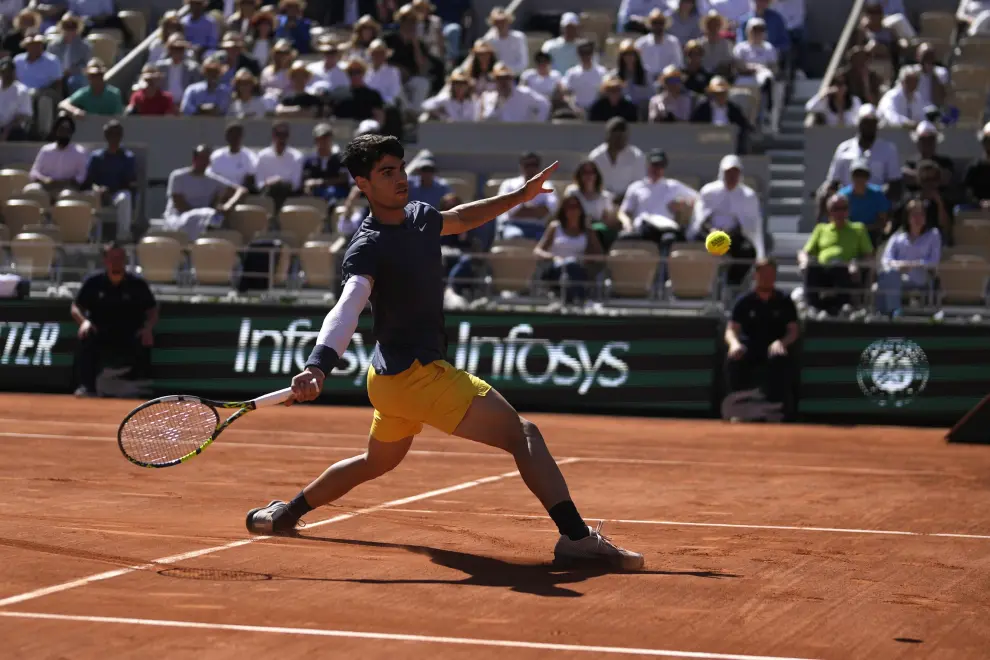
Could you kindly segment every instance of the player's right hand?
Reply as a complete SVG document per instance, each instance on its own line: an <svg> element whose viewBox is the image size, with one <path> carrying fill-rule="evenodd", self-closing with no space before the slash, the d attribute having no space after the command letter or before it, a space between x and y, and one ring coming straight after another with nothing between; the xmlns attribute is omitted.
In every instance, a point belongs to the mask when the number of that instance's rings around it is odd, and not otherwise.
<svg viewBox="0 0 990 660"><path fill-rule="evenodd" d="M286 402L286 406L296 402L305 402L314 400L320 395L326 376L321 370L315 367L308 367L295 376L292 380L291 386L294 396Z"/></svg>

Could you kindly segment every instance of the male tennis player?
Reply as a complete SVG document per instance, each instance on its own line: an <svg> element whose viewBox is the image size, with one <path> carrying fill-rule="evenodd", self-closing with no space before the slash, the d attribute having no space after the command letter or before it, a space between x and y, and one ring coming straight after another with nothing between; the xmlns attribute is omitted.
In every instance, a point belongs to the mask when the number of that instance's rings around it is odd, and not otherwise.
<svg viewBox="0 0 990 660"><path fill-rule="evenodd" d="M367 390L375 410L366 453L334 464L288 503L279 500L247 512L247 530L264 535L293 533L302 515L336 500L356 486L389 472L402 461L424 423L447 433L511 452L524 482L545 507L561 533L554 552L558 561L589 561L623 569L637 569L643 566L643 556L619 547L585 523L571 499L567 485L537 426L524 418L488 383L447 363L443 303L445 285L439 237L469 231L548 190L544 184L558 164L554 163L513 192L466 204L442 213L427 204L409 201L403 146L395 137L368 135L355 138L344 151L343 162L369 201L372 213L358 229L344 255L342 295L325 320L305 369L291 380L295 402L317 399L326 378L350 342L363 309L371 300L377 342L367 377Z"/></svg>

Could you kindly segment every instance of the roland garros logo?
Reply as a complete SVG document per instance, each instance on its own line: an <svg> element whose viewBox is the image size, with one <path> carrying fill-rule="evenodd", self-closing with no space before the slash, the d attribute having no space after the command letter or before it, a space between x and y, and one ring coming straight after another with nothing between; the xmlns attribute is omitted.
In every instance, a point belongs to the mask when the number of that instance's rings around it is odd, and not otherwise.
<svg viewBox="0 0 990 660"><path fill-rule="evenodd" d="M899 408L908 405L926 388L930 373L928 358L920 346L912 340L901 338L889 338L872 342L862 353L857 371L857 380L862 392L879 406Z"/></svg>

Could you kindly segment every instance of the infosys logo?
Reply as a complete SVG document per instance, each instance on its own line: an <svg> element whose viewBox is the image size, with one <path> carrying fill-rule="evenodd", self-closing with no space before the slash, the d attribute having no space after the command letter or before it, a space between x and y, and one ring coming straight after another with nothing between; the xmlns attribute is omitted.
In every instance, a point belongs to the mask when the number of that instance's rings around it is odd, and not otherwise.
<svg viewBox="0 0 990 660"><path fill-rule="evenodd" d="M455 349L455 366L495 382L518 380L530 385L552 385L558 387L574 387L582 396L594 387L615 388L624 385L629 375L629 368L622 356L630 350L629 342L609 341L594 354L583 340L561 340L556 342L535 337L533 325L522 323L511 327L504 337L472 336L471 322L463 321L458 326L458 339ZM303 369L319 330L309 319L298 319L289 323L284 330L255 328L252 318L242 318L234 369L238 373L257 373L259 368L271 374L291 375ZM374 345L366 343L361 333L355 333L349 347L341 357L344 364L333 372L333 377L352 378L355 386L362 385L370 366ZM491 373L478 373L482 357L491 354ZM266 363L258 365L263 348L272 352Z"/></svg>

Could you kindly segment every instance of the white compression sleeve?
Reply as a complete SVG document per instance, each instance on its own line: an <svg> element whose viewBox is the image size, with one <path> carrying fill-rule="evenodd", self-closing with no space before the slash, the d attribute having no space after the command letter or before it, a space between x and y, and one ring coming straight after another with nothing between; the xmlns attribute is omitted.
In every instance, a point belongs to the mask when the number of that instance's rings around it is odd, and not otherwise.
<svg viewBox="0 0 990 660"><path fill-rule="evenodd" d="M346 350L357 327L360 315L365 308L372 292L372 283L364 276L352 276L346 282L339 300L325 318L317 338L317 342L305 366L316 366L325 374L329 374L341 355Z"/></svg>

